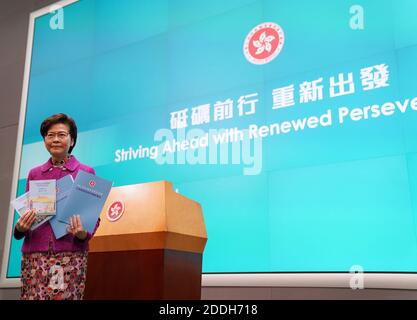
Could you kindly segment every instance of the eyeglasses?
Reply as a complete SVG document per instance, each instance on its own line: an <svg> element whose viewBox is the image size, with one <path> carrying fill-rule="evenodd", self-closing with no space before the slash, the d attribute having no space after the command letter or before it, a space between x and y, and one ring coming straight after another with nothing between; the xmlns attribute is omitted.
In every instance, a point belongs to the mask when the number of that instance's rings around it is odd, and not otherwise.
<svg viewBox="0 0 417 320"><path fill-rule="evenodd" d="M46 136L45 137L46 140L54 140L55 136L56 137L60 140L65 140L69 135L69 133L67 132L62 131L60 132L48 132Z"/></svg>

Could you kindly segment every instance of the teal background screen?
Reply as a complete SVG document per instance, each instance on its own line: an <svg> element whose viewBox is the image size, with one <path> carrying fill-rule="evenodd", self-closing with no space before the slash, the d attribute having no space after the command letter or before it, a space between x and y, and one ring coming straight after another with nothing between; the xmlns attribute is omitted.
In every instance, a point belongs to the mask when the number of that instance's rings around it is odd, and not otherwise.
<svg viewBox="0 0 417 320"><path fill-rule="evenodd" d="M55 13L48 13L35 19L32 55L17 196L23 193L29 169L48 160L38 128L43 119L58 112L67 113L76 120L79 131L78 141L73 153L80 161L94 167L98 176L111 180L118 186L169 179L179 192L201 204L208 233L208 240L203 259L203 273L296 272L348 272L353 265L361 265L366 272L417 272L417 112L409 106L406 111L359 121L348 119L341 125L337 120L337 112L342 106L350 109L415 98L417 93L417 2L412 0L363 0L364 28L356 31L350 27L352 1L262 0L197 1L175 0L83 0L64 7L64 29L53 30L49 24ZM234 101L233 118L186 127L205 131L231 128L246 129L252 124L260 126L313 116L321 116L330 109L333 115L333 125L262 138L261 169L256 174L244 175L245 163L232 163L200 164L159 164L147 157L130 161L115 162L115 150L158 145L155 134L159 129L170 129L170 112L207 104L213 105L228 98ZM279 55L266 65L251 64L243 55L243 44L251 29L264 22L275 22L285 32L285 43ZM362 87L360 70L366 67L387 64L389 72L388 86L365 91ZM299 84L323 77L323 99L306 103L299 103ZM329 95L329 78L353 73L354 93L335 97ZM295 89L294 105L286 108L273 109L272 90L292 85ZM12 238L7 277L20 276L21 242ZM239 97L257 92L256 113L239 116L237 105ZM225 146L232 153L232 144Z"/></svg>

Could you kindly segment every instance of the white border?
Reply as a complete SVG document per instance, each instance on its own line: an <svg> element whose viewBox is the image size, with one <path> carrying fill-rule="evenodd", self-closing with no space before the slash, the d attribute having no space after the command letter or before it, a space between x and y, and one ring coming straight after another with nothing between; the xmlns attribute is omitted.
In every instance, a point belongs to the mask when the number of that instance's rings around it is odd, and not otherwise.
<svg viewBox="0 0 417 320"><path fill-rule="evenodd" d="M32 50L34 31L34 23L36 18L54 11L58 9L79 1L80 0L62 0L30 13L29 22L24 73L21 100L16 148L11 191L10 197L10 201L14 200L17 190L17 186L19 178L19 172L21 156L26 110L27 100L31 63ZM7 278L7 268L9 259L14 213L13 207L9 206L9 209L5 237L0 278L0 288L15 288L20 287L20 278Z"/></svg>
<svg viewBox="0 0 417 320"><path fill-rule="evenodd" d="M202 279L202 287L317 287L350 288L350 280L353 274L349 273L290 273L246 274L203 274ZM34 22L37 17L47 14L57 9L57 6L64 7L68 5L80 1L78 0L63 0L31 13L29 22L25 66L19 120L13 176L10 200L14 200L17 190L17 185L21 156L28 89L30 72L34 27ZM364 273L364 288L403 289L417 289L417 273L410 274L398 273ZM14 215L14 210L10 205L5 237L4 250L1 269L0 282L0 288L16 288L20 287L20 278L12 279L7 279L6 275L9 257L10 242L12 234L12 226Z"/></svg>
<svg viewBox="0 0 417 320"><path fill-rule="evenodd" d="M300 287L347 288L351 288L350 283L353 276L357 277L360 274L348 273L279 273L264 274L260 273L258 274L203 274L202 279L202 286L205 287ZM402 289L413 290L417 289L417 274L391 273L363 273L363 289Z"/></svg>

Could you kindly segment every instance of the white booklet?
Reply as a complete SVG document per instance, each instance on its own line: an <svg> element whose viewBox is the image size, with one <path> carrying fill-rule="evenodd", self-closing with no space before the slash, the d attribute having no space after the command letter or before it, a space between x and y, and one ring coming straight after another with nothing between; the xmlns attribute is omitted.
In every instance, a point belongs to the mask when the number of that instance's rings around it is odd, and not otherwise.
<svg viewBox="0 0 417 320"><path fill-rule="evenodd" d="M56 211L56 180L31 180L29 183L29 204L30 208L36 210L37 215L55 215Z"/></svg>
<svg viewBox="0 0 417 320"><path fill-rule="evenodd" d="M26 192L26 193L20 196L11 202L12 205L19 215L20 216L22 216L25 212L27 210L30 208L29 203L29 192ZM40 215L36 214L35 219L30 229L30 230L34 230L53 217L53 215Z"/></svg>

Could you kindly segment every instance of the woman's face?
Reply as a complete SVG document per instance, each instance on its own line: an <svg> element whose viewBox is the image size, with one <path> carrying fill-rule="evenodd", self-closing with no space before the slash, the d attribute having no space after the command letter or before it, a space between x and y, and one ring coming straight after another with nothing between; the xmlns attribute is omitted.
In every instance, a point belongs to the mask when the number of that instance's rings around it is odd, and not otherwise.
<svg viewBox="0 0 417 320"><path fill-rule="evenodd" d="M69 127L67 124L59 123L51 126L48 131L44 139L45 146L48 151L53 157L58 158L64 158L68 153L69 148L74 144L73 138L69 135Z"/></svg>

